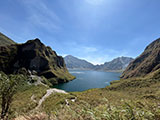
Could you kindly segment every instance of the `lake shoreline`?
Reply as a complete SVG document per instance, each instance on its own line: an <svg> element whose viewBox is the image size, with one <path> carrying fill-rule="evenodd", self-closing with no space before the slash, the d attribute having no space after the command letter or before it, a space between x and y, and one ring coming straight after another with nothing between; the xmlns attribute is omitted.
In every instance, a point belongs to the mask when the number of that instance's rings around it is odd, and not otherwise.
<svg viewBox="0 0 160 120"><path fill-rule="evenodd" d="M67 68L69 72L70 71L76 71L74 70L81 71L92 71L105 72L110 72L121 73L125 70L105 70L107 71L103 70L99 70L89 69L75 69Z"/></svg>
<svg viewBox="0 0 160 120"><path fill-rule="evenodd" d="M55 88L67 91L68 92L80 92L85 91L89 89L101 88L105 88L106 86L110 85L110 82L116 80L120 80L120 76L122 74L118 72L107 72L101 71L85 70L69 70L69 71L72 75L77 76L75 77L77 78L72 81L68 81L70 82L60 84L53 86Z"/></svg>

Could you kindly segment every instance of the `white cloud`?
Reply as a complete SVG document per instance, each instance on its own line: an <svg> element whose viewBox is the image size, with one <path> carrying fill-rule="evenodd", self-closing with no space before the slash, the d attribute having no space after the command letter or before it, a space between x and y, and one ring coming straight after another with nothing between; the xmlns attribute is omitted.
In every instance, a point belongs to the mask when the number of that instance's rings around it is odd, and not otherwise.
<svg viewBox="0 0 160 120"><path fill-rule="evenodd" d="M53 9L48 7L42 0L29 0L25 1L27 0L23 0L19 2L23 3L26 8L28 13L29 13L28 22L35 26L36 27L42 27L42 28L52 32L52 31L56 31L61 29L60 25L61 21L59 17L56 14Z"/></svg>
<svg viewBox="0 0 160 120"><path fill-rule="evenodd" d="M102 56L96 55L98 56L95 55L93 56L88 56L80 58L88 61L89 62L90 62L95 65L99 64L103 64L105 62L110 60L108 55Z"/></svg>
<svg viewBox="0 0 160 120"><path fill-rule="evenodd" d="M113 60L115 58L123 56L128 56L128 52L124 50L120 51L115 50L111 49L101 49L89 47L89 48L79 50L77 51L75 48L75 50L77 54L75 55L80 57L78 58L84 59L94 64L94 65L101 64L102 64L109 61ZM82 48L84 48L83 46ZM78 51L80 51L79 53Z"/></svg>
<svg viewBox="0 0 160 120"><path fill-rule="evenodd" d="M53 30L58 30L61 28L59 26L55 25L51 19L46 19L43 15L39 14L36 14L32 15L30 18L29 16L29 21L33 22L31 23L37 26L40 26L48 30L48 31L52 30L55 31Z"/></svg>
<svg viewBox="0 0 160 120"><path fill-rule="evenodd" d="M65 57L69 54L60 54L60 56Z"/></svg>
<svg viewBox="0 0 160 120"><path fill-rule="evenodd" d="M117 57L124 56L128 56L128 51L124 50L118 50L107 48L104 49L104 48L92 46L93 45L88 46L79 44L78 43L74 41L75 42L67 42L63 45L68 47L67 52L65 52L65 54L69 54L79 58L82 59L84 59L96 65L97 64L104 64L102 63L110 61ZM66 55L60 54L64 56Z"/></svg>

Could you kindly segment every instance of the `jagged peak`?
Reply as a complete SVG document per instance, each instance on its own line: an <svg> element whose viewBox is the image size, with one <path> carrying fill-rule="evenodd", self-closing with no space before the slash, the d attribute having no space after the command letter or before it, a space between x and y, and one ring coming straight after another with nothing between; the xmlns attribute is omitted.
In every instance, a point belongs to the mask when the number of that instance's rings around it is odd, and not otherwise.
<svg viewBox="0 0 160 120"><path fill-rule="evenodd" d="M37 38L35 39L29 40L25 43L22 45L26 46L30 45L28 46L33 46L34 44L34 47L39 48L45 47L48 48L40 41L41 40Z"/></svg>
<svg viewBox="0 0 160 120"><path fill-rule="evenodd" d="M34 41L42 43L41 42L39 38L35 38Z"/></svg>
<svg viewBox="0 0 160 120"><path fill-rule="evenodd" d="M29 40L25 43L32 43L43 44L40 40L39 38L34 38L36 39Z"/></svg>

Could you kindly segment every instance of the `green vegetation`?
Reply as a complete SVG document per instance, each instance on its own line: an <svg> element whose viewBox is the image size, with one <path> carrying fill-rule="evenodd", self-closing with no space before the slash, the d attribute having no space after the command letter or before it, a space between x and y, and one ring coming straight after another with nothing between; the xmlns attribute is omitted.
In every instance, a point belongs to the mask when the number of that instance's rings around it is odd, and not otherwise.
<svg viewBox="0 0 160 120"><path fill-rule="evenodd" d="M6 36L4 35L0 32L0 46L11 45L11 44L15 44L15 42Z"/></svg>
<svg viewBox="0 0 160 120"><path fill-rule="evenodd" d="M105 88L101 89L92 89L82 92L73 92L66 94L51 92L52 94L48 93L48 88L56 84L67 82L76 78L70 74L67 69L64 61L61 56L57 56L56 52L49 47L45 46L39 39L31 40L23 44L17 44L13 41L1 33L0 34L0 71L5 72L0 74L0 107L1 119L28 120L49 120L47 119L56 120L160 120L160 63L160 59L159 55L160 51L160 39L158 39L149 45L142 54L133 61L122 74L121 78L124 78L121 80L111 82L111 85ZM26 77L32 74L41 75L41 78L36 76L32 77ZM43 104L38 103L43 100L44 96L46 97L42 103ZM8 74L12 74L15 73L18 75L5 75ZM114 65L110 65L112 69ZM48 98L45 96L49 94Z"/></svg>
<svg viewBox="0 0 160 120"><path fill-rule="evenodd" d="M1 119L3 120L8 119L8 115L10 110L11 102L12 104L14 94L16 94L16 93L21 86L22 84L22 78L24 81L24 77L21 75L10 75L8 76L1 72L0 75L0 89L1 87L0 91L1 105Z"/></svg>
<svg viewBox="0 0 160 120"><path fill-rule="evenodd" d="M19 45L14 45L6 47L0 47L2 50L0 53L0 69L6 73L21 73L25 75L29 74L27 70L33 70L33 66L38 70L34 72L45 77L41 77L43 78L36 77L32 79L19 75L10 75L0 74L4 76L0 78L1 97L0 102L0 111L4 117L5 116L10 119L16 118L18 120L24 119L25 120L49 120L47 119L56 120L54 119L61 120L160 120L160 81L159 56L159 52L157 52L159 48L159 44L155 46L156 53L152 51L152 45L145 49L153 52L145 61L142 53L141 57L130 64L129 70L125 73L129 75L129 77L123 73L123 79L111 82L111 85L105 88L101 89L92 89L82 92L72 92L67 94L57 93L54 92L50 95L39 105L39 101L43 100L44 96L48 95L48 89L55 84L66 82L70 80L74 79L74 76L70 75L65 65L63 58L59 56L57 56L56 52L42 44L39 39L35 39L27 42L27 43ZM145 62L141 65L142 60ZM17 68L15 71L14 64ZM33 50L32 46L36 46ZM16 51L23 51L22 53ZM136 64L135 70L133 69ZM128 73L131 69L132 72ZM141 64L139 68L138 64ZM29 65L32 68L28 68ZM8 107L2 107L4 106L10 106ZM144 55L147 53L145 51ZM152 60L149 58L154 58ZM20 83L19 81L24 81ZM143 74L148 73L150 74Z"/></svg>
<svg viewBox="0 0 160 120"><path fill-rule="evenodd" d="M160 84L160 79L159 75L160 70L157 71L149 75L144 78L132 78L125 80L121 80L112 82L110 86L102 89L92 89L82 92L72 92L67 94L53 93L43 102L41 106L38 110L34 110L37 105L37 103L40 99L46 92L48 88L41 85L39 86L33 86L27 87L15 95L13 103L13 110L16 111L16 116L24 115L31 119L37 119L41 120L42 118L45 120L51 119L66 120L124 120L160 120L160 92L159 88ZM31 98L33 93L37 102L33 102Z"/></svg>
<svg viewBox="0 0 160 120"><path fill-rule="evenodd" d="M26 113L34 109L37 105L40 99L46 94L46 89L47 91L48 87L41 85L36 85L38 86L32 85L29 84L28 78L22 75L8 75L8 76L2 72L0 74L0 105L1 119L3 119L7 120L15 117L18 115Z"/></svg>
<svg viewBox="0 0 160 120"><path fill-rule="evenodd" d="M27 115L34 119L37 114L40 117L42 117L40 113L45 113L45 116L42 116L47 120L49 116L51 118L49 119L68 120L120 120L145 120L143 119L150 120L159 120L160 116L160 110L159 106L158 101L151 98L135 98L134 95L132 96L127 93L128 92L109 91L105 89L94 89L83 92L79 92L71 93L67 95L63 94L53 94L49 97L46 100L42 105L41 108L38 113ZM75 102L73 101L71 100L75 100Z"/></svg>
<svg viewBox="0 0 160 120"><path fill-rule="evenodd" d="M42 97L43 96L46 94L46 91L48 88L42 85L35 86L33 85L29 86L31 85L27 85L16 94L14 96L14 100L12 104L12 111L14 111L14 115L18 116L24 114L24 113L28 113L34 109L35 109L35 108L38 104L39 101Z"/></svg>
<svg viewBox="0 0 160 120"><path fill-rule="evenodd" d="M19 88L17 93L13 95L13 100L9 114L9 118L15 118L19 119L24 116L30 119L36 119L40 120L42 119L46 120L50 119L67 120L122 120L160 120L160 92L159 88L160 84L160 78L159 76L160 70L158 70L151 74L150 74L143 78L132 78L125 80L113 81L110 86L102 89L92 89L82 92L72 92L67 94L53 93L48 97L45 100L42 104L39 109L34 109L37 107L39 100L46 94L46 90L50 88L45 86L41 85L34 86L36 85L23 84L23 87Z"/></svg>
<svg viewBox="0 0 160 120"><path fill-rule="evenodd" d="M64 69L56 67L56 69L54 69L51 65L52 70L51 71L47 71L43 73L42 74L46 76L47 75L50 73L54 73L54 74L56 77L49 78L48 81L53 85L51 86L56 85L60 83L63 83L68 82L76 78L74 77L76 76L73 76L69 73L67 69L64 68Z"/></svg>
<svg viewBox="0 0 160 120"><path fill-rule="evenodd" d="M54 51L50 48L45 46L39 39L34 39L36 40L30 40L27 42L23 44L18 44L7 46L0 46L0 71L2 71L6 73L6 74L21 73L25 75L27 74L31 74L32 72L37 75L44 76L47 80L49 79L48 83L46 84L52 84L52 85L60 83L64 83L74 79L75 77L70 74L67 69L65 65L64 61L62 57L57 55L55 51Z"/></svg>

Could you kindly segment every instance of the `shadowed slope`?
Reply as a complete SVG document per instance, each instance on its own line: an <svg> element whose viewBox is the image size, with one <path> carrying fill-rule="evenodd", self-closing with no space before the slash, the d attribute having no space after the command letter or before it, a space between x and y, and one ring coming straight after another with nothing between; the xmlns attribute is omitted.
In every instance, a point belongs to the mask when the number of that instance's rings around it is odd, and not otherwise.
<svg viewBox="0 0 160 120"><path fill-rule="evenodd" d="M70 74L69 73L65 65L64 59L60 56L57 55L55 51L53 51L50 47L46 47L39 39L34 39L36 40L30 40L23 44L16 44L9 46L1 46L0 49L0 71L3 71L8 74L16 73L20 73L23 71L29 72L34 72L38 75L43 76L48 79L52 84L56 84L66 82L75 78Z"/></svg>
<svg viewBox="0 0 160 120"><path fill-rule="evenodd" d="M132 62L131 62L127 68L123 73L121 77L122 78L124 79L132 77L139 77L147 75L147 74L155 71L159 69L160 67L160 39L158 39L156 40L146 47L146 48L143 53Z"/></svg>

